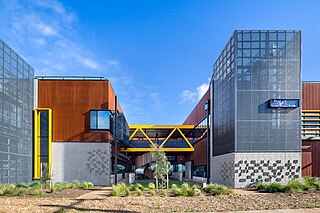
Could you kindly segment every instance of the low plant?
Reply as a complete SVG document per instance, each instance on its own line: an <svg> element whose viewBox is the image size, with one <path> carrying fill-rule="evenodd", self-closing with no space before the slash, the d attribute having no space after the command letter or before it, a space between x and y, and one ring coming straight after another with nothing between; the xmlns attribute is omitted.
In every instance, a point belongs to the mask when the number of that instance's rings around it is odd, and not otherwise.
<svg viewBox="0 0 320 213"><path fill-rule="evenodd" d="M271 193L278 192L287 192L287 188L286 185L282 184L278 182L273 182L267 186L266 191L267 192Z"/></svg>
<svg viewBox="0 0 320 213"><path fill-rule="evenodd" d="M304 190L304 185L299 181L295 179L291 179L293 180L287 181L289 182L285 185L287 193L288 192L303 192Z"/></svg>
<svg viewBox="0 0 320 213"><path fill-rule="evenodd" d="M131 194L131 192L129 188L127 188L129 187L125 188L125 196L130 196Z"/></svg>
<svg viewBox="0 0 320 213"><path fill-rule="evenodd" d="M21 188L28 188L29 187L26 183L20 182L22 183L18 183L16 186L16 187Z"/></svg>
<svg viewBox="0 0 320 213"><path fill-rule="evenodd" d="M119 196L121 191L119 187L120 186L112 185L111 196Z"/></svg>
<svg viewBox="0 0 320 213"><path fill-rule="evenodd" d="M39 181L34 181L30 183L29 186L30 187L39 187L43 184Z"/></svg>
<svg viewBox="0 0 320 213"><path fill-rule="evenodd" d="M317 178L318 177L304 177L302 181L302 184L304 188L304 190L308 191L313 189L317 189L318 187L319 182Z"/></svg>
<svg viewBox="0 0 320 213"><path fill-rule="evenodd" d="M181 188L177 187L174 187L174 189L173 187L171 191L173 196L184 196L184 193Z"/></svg>
<svg viewBox="0 0 320 213"><path fill-rule="evenodd" d="M143 194L142 190L140 189L136 189L137 194L138 196L142 196Z"/></svg>
<svg viewBox="0 0 320 213"><path fill-rule="evenodd" d="M168 191L165 189L164 188L161 192L162 196L167 197L168 195Z"/></svg>
<svg viewBox="0 0 320 213"><path fill-rule="evenodd" d="M29 193L28 192L27 188L20 187L16 187L13 191L14 192L10 195L15 196L25 196Z"/></svg>
<svg viewBox="0 0 320 213"><path fill-rule="evenodd" d="M45 195L45 191L44 190L40 188L36 188L34 191L34 195L37 196L44 196Z"/></svg>
<svg viewBox="0 0 320 213"><path fill-rule="evenodd" d="M125 191L127 187L125 183L121 183L119 184L118 185L118 186L120 190L120 192L124 192Z"/></svg>
<svg viewBox="0 0 320 213"><path fill-rule="evenodd" d="M94 186L91 182L83 182L80 186L81 189L87 189Z"/></svg>
<svg viewBox="0 0 320 213"><path fill-rule="evenodd" d="M148 187L150 190L154 190L155 188L155 184L152 182L151 181L148 185Z"/></svg>
<svg viewBox="0 0 320 213"><path fill-rule="evenodd" d="M155 196L156 195L156 191L153 189L151 189L150 192L152 196Z"/></svg>
<svg viewBox="0 0 320 213"><path fill-rule="evenodd" d="M135 185L135 190L139 190L137 189L141 190L144 190L144 187L141 185L143 184L137 183Z"/></svg>
<svg viewBox="0 0 320 213"><path fill-rule="evenodd" d="M130 191L135 191L136 187L135 188L135 184L131 184L126 187L128 187Z"/></svg>
<svg viewBox="0 0 320 213"><path fill-rule="evenodd" d="M79 181L76 180L72 182L72 188L80 188L81 184Z"/></svg>
<svg viewBox="0 0 320 213"><path fill-rule="evenodd" d="M204 189L204 190L207 194L215 196L216 195L227 195L232 193L232 189L226 186L219 184L213 183L215 184L208 184Z"/></svg>
<svg viewBox="0 0 320 213"><path fill-rule="evenodd" d="M195 194L194 188L193 188L187 183L183 183L181 186L181 191L182 189L183 196L194 196Z"/></svg>
<svg viewBox="0 0 320 213"><path fill-rule="evenodd" d="M265 191L268 186L269 185L263 182L256 182L258 183L254 183L252 186L252 189L259 191Z"/></svg>

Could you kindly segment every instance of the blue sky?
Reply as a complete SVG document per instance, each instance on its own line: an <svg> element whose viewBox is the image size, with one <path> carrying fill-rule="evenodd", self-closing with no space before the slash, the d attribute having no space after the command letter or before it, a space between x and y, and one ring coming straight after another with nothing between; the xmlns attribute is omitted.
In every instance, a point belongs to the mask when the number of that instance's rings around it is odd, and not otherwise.
<svg viewBox="0 0 320 213"><path fill-rule="evenodd" d="M320 80L320 69L318 63L320 59L320 1L303 0L271 0L265 1L245 0L241 1L191 0L168 0L120 1L103 0L88 1L68 0L64 1L52 0L45 1L37 0L0 0L0 38L6 42L27 60L35 69L35 75L79 75L102 76L109 78L112 84L128 120L132 124L178 124L182 123L205 91L212 73L212 65L234 30L247 29L293 29L302 30L303 47L302 54L302 61L303 80Z"/></svg>

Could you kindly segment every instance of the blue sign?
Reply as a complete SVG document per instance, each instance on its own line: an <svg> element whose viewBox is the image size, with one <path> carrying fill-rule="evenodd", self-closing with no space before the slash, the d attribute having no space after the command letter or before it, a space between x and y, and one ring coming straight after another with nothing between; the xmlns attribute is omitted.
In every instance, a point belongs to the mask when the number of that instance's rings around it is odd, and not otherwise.
<svg viewBox="0 0 320 213"><path fill-rule="evenodd" d="M269 107L272 108L298 108L299 106L299 99L270 99L269 102Z"/></svg>

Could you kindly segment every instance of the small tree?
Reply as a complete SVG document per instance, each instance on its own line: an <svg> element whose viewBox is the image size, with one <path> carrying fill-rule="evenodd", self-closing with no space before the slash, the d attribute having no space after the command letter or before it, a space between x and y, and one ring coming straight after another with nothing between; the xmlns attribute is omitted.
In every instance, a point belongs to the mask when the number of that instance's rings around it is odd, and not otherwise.
<svg viewBox="0 0 320 213"><path fill-rule="evenodd" d="M156 179L156 187L157 189L160 188L168 188L169 181L168 179L168 175L170 167L170 163L167 158L167 157L164 152L161 148L155 148L155 149L152 153L152 158L153 162L152 165L153 165L155 169L154 172L154 176ZM160 187L159 187L159 183L160 183Z"/></svg>

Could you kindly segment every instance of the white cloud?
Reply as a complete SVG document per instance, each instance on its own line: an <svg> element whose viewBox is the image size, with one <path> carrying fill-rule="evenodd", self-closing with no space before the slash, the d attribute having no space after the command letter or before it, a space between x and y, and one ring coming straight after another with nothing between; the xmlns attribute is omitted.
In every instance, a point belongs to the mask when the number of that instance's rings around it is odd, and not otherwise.
<svg viewBox="0 0 320 213"><path fill-rule="evenodd" d="M197 88L197 94L198 96L197 97L199 101L207 91L208 91L209 85L208 83L203 83L198 87Z"/></svg>
<svg viewBox="0 0 320 213"><path fill-rule="evenodd" d="M59 0L0 0L0 13L4 18L0 19L0 37L14 49L34 67L36 75L81 75L106 76L111 82L118 96L119 100L129 122L146 122L155 116L161 116L166 106L165 98L158 93L159 89L156 85L148 85L136 79L136 75L127 68L116 59L112 58L105 58L101 56L91 47L84 45L91 42L86 41L77 30L77 26L81 26L80 19L72 9L65 7Z"/></svg>
<svg viewBox="0 0 320 213"><path fill-rule="evenodd" d="M84 59L82 63L83 63L83 65L89 68L94 69L98 68L98 64L95 62L89 59Z"/></svg>
<svg viewBox="0 0 320 213"><path fill-rule="evenodd" d="M196 91L187 90L183 90L181 93L181 103L191 102L194 103L200 100L207 91L209 87L209 83L203 83L194 90Z"/></svg>
<svg viewBox="0 0 320 213"><path fill-rule="evenodd" d="M197 98L197 93L195 92L193 92L189 90L183 90L181 94L182 102L196 102Z"/></svg>
<svg viewBox="0 0 320 213"><path fill-rule="evenodd" d="M78 19L74 12L64 7L62 3L57 0L26 0L22 1L16 0L0 0L0 12L5 19L0 19L0 32L2 39L6 42L29 62L35 69L36 75L64 75L71 72L75 72L79 75L88 73L88 70L102 71L104 69L101 65L101 61L89 47L84 46L81 37L75 28L75 23Z"/></svg>

